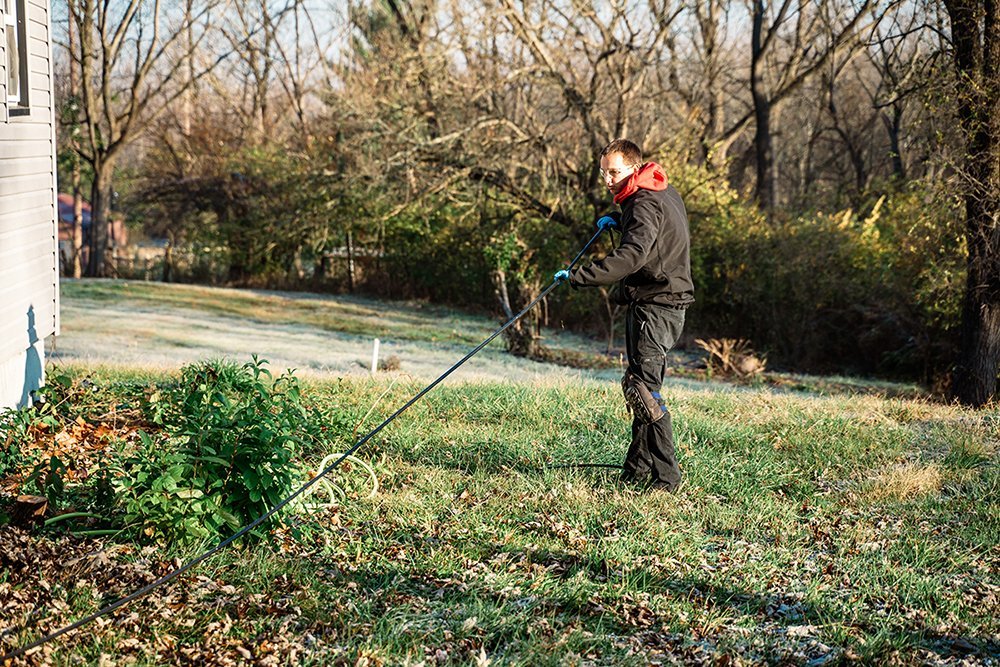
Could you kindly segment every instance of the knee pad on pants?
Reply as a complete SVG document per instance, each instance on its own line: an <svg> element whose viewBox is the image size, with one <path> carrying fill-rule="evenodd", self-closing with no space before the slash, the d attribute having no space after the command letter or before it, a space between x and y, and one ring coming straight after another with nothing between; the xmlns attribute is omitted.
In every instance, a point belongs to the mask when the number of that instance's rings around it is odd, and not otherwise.
<svg viewBox="0 0 1000 667"><path fill-rule="evenodd" d="M629 409L632 414L645 424L652 424L664 416L665 411L658 401L652 394L647 386L636 376L630 371L626 371L622 381L622 387L624 396Z"/></svg>

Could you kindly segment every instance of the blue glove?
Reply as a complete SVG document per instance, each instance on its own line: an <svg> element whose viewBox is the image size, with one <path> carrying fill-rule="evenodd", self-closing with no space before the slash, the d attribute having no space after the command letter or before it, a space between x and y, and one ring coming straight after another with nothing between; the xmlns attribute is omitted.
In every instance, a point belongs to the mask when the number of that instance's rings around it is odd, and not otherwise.
<svg viewBox="0 0 1000 667"><path fill-rule="evenodd" d="M596 225L598 229L602 231L610 229L616 228L618 225L617 221L613 218L609 216L603 216L597 220Z"/></svg>
<svg viewBox="0 0 1000 667"><path fill-rule="evenodd" d="M564 269L558 271L554 274L553 279L555 282L560 282L569 279L569 274L568 270Z"/></svg>

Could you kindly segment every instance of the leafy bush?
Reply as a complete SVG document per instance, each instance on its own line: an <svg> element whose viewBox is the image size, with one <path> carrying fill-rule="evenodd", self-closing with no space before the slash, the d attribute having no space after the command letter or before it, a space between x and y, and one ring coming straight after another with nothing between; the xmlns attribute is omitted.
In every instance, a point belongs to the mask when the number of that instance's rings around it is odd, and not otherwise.
<svg viewBox="0 0 1000 667"><path fill-rule="evenodd" d="M383 258L384 276L373 274L367 277L366 287L378 293L399 297L429 298L436 301L468 306L478 306L492 298L488 268L482 257L482 249L489 239L474 221L466 220L452 207L409 210L395 217L392 225L386 227L385 254Z"/></svg>
<svg viewBox="0 0 1000 667"><path fill-rule="evenodd" d="M814 212L788 218L766 219L716 178L693 170L679 173L679 186L689 210L692 230L692 264L698 299L689 319L693 329L705 335L749 338L756 347L768 350L770 360L808 370L855 370L929 379L953 356L954 330L958 326L966 252L955 197L927 186L892 192L869 205L863 214L853 210L830 213Z"/></svg>
<svg viewBox="0 0 1000 667"><path fill-rule="evenodd" d="M263 361L256 359L242 366L222 361L203 362L185 367L177 384L152 395L149 412L164 430L155 436L143 435L140 450L126 460L118 491L125 504L127 523L140 525L146 536L182 543L231 532L262 515L289 493L301 472L291 459L314 432L302 401L298 381L290 372L273 380Z"/></svg>

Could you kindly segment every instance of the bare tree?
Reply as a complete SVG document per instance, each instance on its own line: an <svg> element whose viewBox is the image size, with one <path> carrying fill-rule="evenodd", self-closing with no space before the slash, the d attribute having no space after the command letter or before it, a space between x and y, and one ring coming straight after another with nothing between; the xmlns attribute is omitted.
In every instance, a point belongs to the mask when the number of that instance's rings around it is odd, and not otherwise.
<svg viewBox="0 0 1000 667"><path fill-rule="evenodd" d="M755 198L764 209L772 209L777 205L772 119L776 109L837 54L861 48L860 32L872 18L874 0L863 0L859 3L844 3L834 0L817 5L800 0L783 0L775 6L761 0L750 0L748 9L751 25L749 86L752 99L752 109L746 116L733 123L729 132L739 132L752 117L754 128L753 150L756 179Z"/></svg>
<svg viewBox="0 0 1000 667"><path fill-rule="evenodd" d="M590 221L611 204L598 178L598 152L613 137L631 135L655 151L670 143L684 115L672 112L678 98L662 94L669 58L668 41L682 5L659 1L643 4L584 2L497 0L476 5L453 1L448 4L387 2L366 7L355 19L363 44L345 77L351 90L369 92L352 100L353 114L371 118L370 136L377 136L391 169L403 172L409 185L403 202L421 194L447 192L471 208L499 200L485 219L500 239L510 240L511 257L496 258L494 285L502 311L516 312L541 291L542 276L534 272L523 250L539 220L558 227L571 237L583 239L591 234ZM534 355L536 323L526 321L523 336L513 327L508 342L510 349Z"/></svg>
<svg viewBox="0 0 1000 667"><path fill-rule="evenodd" d="M870 155L872 143L869 133L857 131L858 119L863 127L873 125L875 120L875 109L865 104L866 100L856 97L847 97L846 102L853 113L843 111L837 104L846 97L837 87L836 83L845 64L834 64L829 75L824 77L824 83L828 90L826 97L831 122L849 161L854 183L854 192L859 195L865 192L871 177L871 160ZM844 180L850 183L850 177Z"/></svg>
<svg viewBox="0 0 1000 667"><path fill-rule="evenodd" d="M861 207L873 192L903 186L908 179L921 179L945 160L953 133L941 133L937 123L940 88L947 77L940 75L940 50L931 38L935 32L927 26L932 17L910 5L889 14L871 28L862 50L847 49L828 60L825 66L782 105L782 118L795 120L781 123L781 138L775 149L776 171L783 190L782 204L795 210L829 207Z"/></svg>
<svg viewBox="0 0 1000 667"><path fill-rule="evenodd" d="M866 55L878 74L866 88L874 106L878 111L888 138L893 177L900 181L906 179L908 166L905 153L903 121L909 107L919 91L926 86L926 76L930 60L929 51L922 36L927 30L918 10L905 13L898 12L889 17L885 23L875 27L871 46L866 51Z"/></svg>
<svg viewBox="0 0 1000 667"><path fill-rule="evenodd" d="M229 10L221 18L219 29L226 41L230 56L225 78L217 80L214 91L234 109L237 118L250 120L248 128L256 142L273 138L277 119L284 109L277 106L279 98L292 109L299 131L303 131L306 112L304 105L309 83L302 52L304 33L311 19L301 0L281 0L277 3L266 0L230 0ZM282 129L288 131L288 124L281 123ZM239 93L233 96L233 87Z"/></svg>
<svg viewBox="0 0 1000 667"><path fill-rule="evenodd" d="M700 107L704 109L703 122L699 136L703 157L714 168L721 169L727 159L728 149L736 135L725 140L726 107L725 70L729 61L723 50L725 43L724 29L729 7L728 0L707 0L703 2L695 2L693 9L696 19L701 48L699 54L702 64L703 74L697 78L703 82L703 95Z"/></svg>
<svg viewBox="0 0 1000 667"><path fill-rule="evenodd" d="M331 86L330 69L324 54L328 50L328 46L321 37L312 13L308 9L303 0L295 0L289 11L291 26L286 38L280 38L274 41L280 57L279 62L283 72L279 80L294 116L293 128L307 146L311 144L313 138L310 129L315 110L319 108L317 103L320 87L328 90Z"/></svg>
<svg viewBox="0 0 1000 667"><path fill-rule="evenodd" d="M96 0L67 0L68 13L77 41L65 45L73 66L80 72L79 94L83 136L79 152L93 169L90 252L86 274L92 276L107 275L108 225L113 190L112 179L116 164L124 148L140 135L150 122L179 96L192 79L180 76L184 59L178 52L179 40L192 25L198 35L188 48L193 49L207 36L214 0L199 5L200 0L187 0L181 9L164 7L158 0L124 0L117 2L100 2Z"/></svg>

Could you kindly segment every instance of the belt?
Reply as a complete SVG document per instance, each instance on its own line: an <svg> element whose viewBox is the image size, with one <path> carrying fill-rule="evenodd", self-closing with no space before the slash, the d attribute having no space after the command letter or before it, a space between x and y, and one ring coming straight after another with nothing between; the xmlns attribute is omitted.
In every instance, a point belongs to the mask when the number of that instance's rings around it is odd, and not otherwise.
<svg viewBox="0 0 1000 667"><path fill-rule="evenodd" d="M648 305L657 306L673 310L678 310L682 311L688 309L688 307L694 303L693 301L678 303L665 302L652 300L632 300L628 302L629 307L641 305Z"/></svg>

